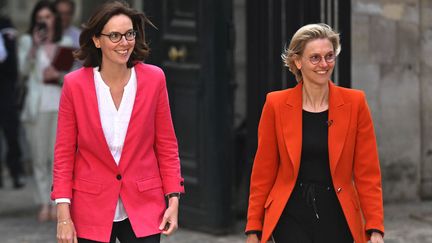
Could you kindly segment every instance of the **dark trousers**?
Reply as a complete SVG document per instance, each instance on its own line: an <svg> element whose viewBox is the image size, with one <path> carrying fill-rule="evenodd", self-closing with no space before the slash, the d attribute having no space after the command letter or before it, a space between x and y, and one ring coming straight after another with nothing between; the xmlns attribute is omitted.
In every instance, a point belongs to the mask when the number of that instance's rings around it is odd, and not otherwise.
<svg viewBox="0 0 432 243"><path fill-rule="evenodd" d="M23 172L23 167L20 160L21 152L19 145L18 138L18 127L19 123L17 110L11 106L0 109L0 128L4 135L7 145L7 151L6 164L8 168L10 176L12 177L15 187L19 182L19 177ZM2 170L0 165L0 174ZM1 173L0 175L0 184L1 182Z"/></svg>
<svg viewBox="0 0 432 243"><path fill-rule="evenodd" d="M330 242L335 243L353 243L354 241L343 213L335 192L331 186L312 185L304 186L297 184L289 200L273 233L273 238L276 243L326 243ZM315 203L313 200L315 197Z"/></svg>
<svg viewBox="0 0 432 243"><path fill-rule="evenodd" d="M117 240L118 238L121 243L160 243L160 234L157 234L145 237L139 238L136 237L131 225L129 219L125 219L125 220L119 222L115 222L113 223L113 227L109 243L116 243L116 238ZM101 242L95 241L79 238L78 239L78 243L103 243Z"/></svg>

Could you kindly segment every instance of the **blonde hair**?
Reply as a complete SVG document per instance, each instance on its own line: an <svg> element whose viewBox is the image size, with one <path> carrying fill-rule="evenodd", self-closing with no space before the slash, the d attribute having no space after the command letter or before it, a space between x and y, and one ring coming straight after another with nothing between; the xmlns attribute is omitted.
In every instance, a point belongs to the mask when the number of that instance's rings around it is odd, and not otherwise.
<svg viewBox="0 0 432 243"><path fill-rule="evenodd" d="M340 53L341 50L339 33L335 32L329 25L322 23L316 24L309 24L302 27L294 34L292 38L288 48L285 48L281 56L285 66L289 68L290 72L294 74L297 81L298 82L302 80L302 75L300 70L296 66L294 61L300 56L302 55L306 45L309 41L317 39L328 39L332 43L334 51L336 56Z"/></svg>

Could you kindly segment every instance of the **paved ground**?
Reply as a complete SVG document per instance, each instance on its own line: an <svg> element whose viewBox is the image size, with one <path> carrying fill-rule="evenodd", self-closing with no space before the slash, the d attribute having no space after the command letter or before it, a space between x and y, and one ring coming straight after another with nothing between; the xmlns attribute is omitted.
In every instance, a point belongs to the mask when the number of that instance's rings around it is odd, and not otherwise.
<svg viewBox="0 0 432 243"><path fill-rule="evenodd" d="M33 204L33 183L30 182L23 190L16 191L11 190L9 184L0 190L0 227L1 243L55 243L55 223L38 223L36 220L37 207ZM426 202L416 202L400 204L391 204L385 205L386 223L386 243L432 243L432 201ZM244 222L239 222L237 233L225 236L216 236L183 229L181 229L174 235L168 238L163 238L162 243L245 243L245 238L240 230L243 226Z"/></svg>

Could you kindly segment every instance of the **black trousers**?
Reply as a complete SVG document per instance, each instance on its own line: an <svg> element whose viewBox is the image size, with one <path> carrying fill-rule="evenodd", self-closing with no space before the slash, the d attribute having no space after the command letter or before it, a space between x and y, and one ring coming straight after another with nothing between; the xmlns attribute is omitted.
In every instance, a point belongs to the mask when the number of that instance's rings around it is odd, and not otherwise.
<svg viewBox="0 0 432 243"><path fill-rule="evenodd" d="M117 240L118 238L121 243L160 243L160 234L157 234L145 237L139 238L136 237L131 225L129 219L125 219L125 220L113 223L113 227L109 243L116 243L116 238ZM78 239L78 243L103 243L101 242L95 241L79 238Z"/></svg>
<svg viewBox="0 0 432 243"><path fill-rule="evenodd" d="M330 242L335 243L353 243L354 241L334 190L331 186L324 186L322 185L298 183L295 187L291 196L283 212L273 233L273 240L277 243L326 243Z"/></svg>
<svg viewBox="0 0 432 243"><path fill-rule="evenodd" d="M13 178L14 184L18 183L19 176L23 174L23 167L20 160L21 152L18 140L18 126L19 122L17 109L13 105L5 107L1 107L0 112L0 128L4 135L7 145L7 151L6 164L8 168L10 176ZM0 174L2 170L0 165ZM1 173L0 175L0 181L1 179Z"/></svg>

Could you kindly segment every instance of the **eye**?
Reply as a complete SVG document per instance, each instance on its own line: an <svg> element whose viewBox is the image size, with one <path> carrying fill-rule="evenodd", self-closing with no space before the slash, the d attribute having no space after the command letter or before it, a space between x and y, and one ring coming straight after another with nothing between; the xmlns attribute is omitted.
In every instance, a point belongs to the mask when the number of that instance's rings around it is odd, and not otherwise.
<svg viewBox="0 0 432 243"><path fill-rule="evenodd" d="M330 53L326 55L325 58L326 61L332 61L336 58L335 57L334 53Z"/></svg>
<svg viewBox="0 0 432 243"><path fill-rule="evenodd" d="M135 35L135 31L134 30L131 30L127 31L125 35L126 35L127 38L130 38L134 36Z"/></svg>
<svg viewBox="0 0 432 243"><path fill-rule="evenodd" d="M109 38L112 39L119 39L121 36L121 34L117 32L113 32L109 34Z"/></svg>
<svg viewBox="0 0 432 243"><path fill-rule="evenodd" d="M313 62L319 62L321 58L319 55L314 55L310 57L310 61Z"/></svg>

